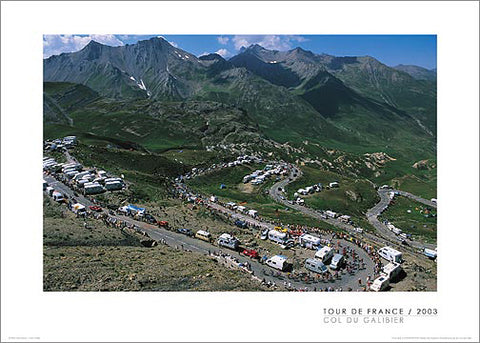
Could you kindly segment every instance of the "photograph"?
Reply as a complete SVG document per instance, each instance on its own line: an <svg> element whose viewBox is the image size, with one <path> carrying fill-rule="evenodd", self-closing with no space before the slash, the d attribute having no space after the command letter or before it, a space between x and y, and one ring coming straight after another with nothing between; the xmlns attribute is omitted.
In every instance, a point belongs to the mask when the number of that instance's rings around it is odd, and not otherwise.
<svg viewBox="0 0 480 343"><path fill-rule="evenodd" d="M480 258L480 114L480 2L468 1L1 1L1 147L1 249L0 308L0 342L479 342Z"/></svg>
<svg viewBox="0 0 480 343"><path fill-rule="evenodd" d="M437 291L437 140L436 35L100 35L44 35L43 84L43 278L44 291L275 291L330 292Z"/></svg>

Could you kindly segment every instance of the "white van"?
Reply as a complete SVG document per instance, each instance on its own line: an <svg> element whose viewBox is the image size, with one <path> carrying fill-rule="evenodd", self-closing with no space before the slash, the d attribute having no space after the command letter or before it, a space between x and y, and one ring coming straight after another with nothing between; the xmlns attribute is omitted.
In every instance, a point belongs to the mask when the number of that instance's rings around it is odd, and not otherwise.
<svg viewBox="0 0 480 343"><path fill-rule="evenodd" d="M220 235L217 241L218 245L221 246L229 248L235 250L237 250L239 245L239 241L233 236L227 233L222 233L224 234Z"/></svg>
<svg viewBox="0 0 480 343"><path fill-rule="evenodd" d="M331 247L325 246L319 250L315 253L315 258L316 258L320 260L324 263L326 263L329 259L333 257L334 253L333 249Z"/></svg>
<svg viewBox="0 0 480 343"><path fill-rule="evenodd" d="M382 248L378 250L379 255L389 261L393 262L402 263L402 253L390 247L387 246Z"/></svg>
<svg viewBox="0 0 480 343"><path fill-rule="evenodd" d="M370 287L370 289L377 292L382 291L384 291L389 285L389 280L387 276L383 275L381 275L381 276L374 280L373 284Z"/></svg>
<svg viewBox="0 0 480 343"><path fill-rule="evenodd" d="M332 260L330 264L330 268L334 269L334 270L339 268L343 265L344 261L344 256L341 254L335 254L332 258Z"/></svg>
<svg viewBox="0 0 480 343"><path fill-rule="evenodd" d="M271 267L282 271L286 269L288 264L287 262L287 258L285 256L281 255L275 255L268 259L267 258L266 264Z"/></svg>
<svg viewBox="0 0 480 343"><path fill-rule="evenodd" d="M209 242L210 242L212 237L210 233L206 231L202 230L198 230L195 235L195 239L196 238Z"/></svg>
<svg viewBox="0 0 480 343"><path fill-rule="evenodd" d="M382 268L383 275L384 273L386 277L393 281L397 278L402 271L402 268L400 264L399 263L391 262Z"/></svg>
<svg viewBox="0 0 480 343"><path fill-rule="evenodd" d="M322 274L328 272L328 269L323 262L317 259L307 258L305 261L305 268L311 271Z"/></svg>

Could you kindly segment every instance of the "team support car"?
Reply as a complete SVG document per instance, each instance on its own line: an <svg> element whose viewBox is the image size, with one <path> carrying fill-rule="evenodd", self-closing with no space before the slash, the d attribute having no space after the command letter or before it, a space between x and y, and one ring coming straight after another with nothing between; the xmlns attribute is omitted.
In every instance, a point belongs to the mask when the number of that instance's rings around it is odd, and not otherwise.
<svg viewBox="0 0 480 343"><path fill-rule="evenodd" d="M92 205L94 206L89 206L89 208L91 211L100 212L102 211L102 208L100 206Z"/></svg>

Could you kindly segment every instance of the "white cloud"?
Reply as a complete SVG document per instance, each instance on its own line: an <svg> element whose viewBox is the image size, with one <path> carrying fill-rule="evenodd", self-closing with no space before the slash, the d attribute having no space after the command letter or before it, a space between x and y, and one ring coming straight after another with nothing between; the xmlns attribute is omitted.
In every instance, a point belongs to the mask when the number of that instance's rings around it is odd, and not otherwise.
<svg viewBox="0 0 480 343"><path fill-rule="evenodd" d="M228 43L229 39L229 37L226 37L220 36L218 37L217 38L218 42L223 45L226 45Z"/></svg>
<svg viewBox="0 0 480 343"><path fill-rule="evenodd" d="M230 52L226 49L220 49L215 52L215 53L223 57L226 57L230 55Z"/></svg>
<svg viewBox="0 0 480 343"><path fill-rule="evenodd" d="M232 38L236 51L243 47L247 47L253 44L258 44L267 49L278 50L288 50L294 47L294 42L303 42L308 40L302 36L290 35L237 35Z"/></svg>
<svg viewBox="0 0 480 343"><path fill-rule="evenodd" d="M113 46L121 46L125 44L114 35L110 34L104 35L93 34L93 35L84 36L78 35L43 35L44 59L52 55L57 55L66 52L72 52L81 50L86 45L92 40L94 40L102 44Z"/></svg>

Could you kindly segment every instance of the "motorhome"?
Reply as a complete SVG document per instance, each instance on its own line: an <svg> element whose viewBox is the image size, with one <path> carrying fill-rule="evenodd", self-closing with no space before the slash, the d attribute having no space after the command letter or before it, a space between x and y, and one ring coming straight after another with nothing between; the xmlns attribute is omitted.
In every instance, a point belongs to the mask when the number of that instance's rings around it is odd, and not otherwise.
<svg viewBox="0 0 480 343"><path fill-rule="evenodd" d="M209 242L211 241L212 237L210 233L206 231L202 230L198 230L195 235L195 239L196 238Z"/></svg>
<svg viewBox="0 0 480 343"><path fill-rule="evenodd" d="M323 247L315 253L315 257L325 263L331 258L332 258L334 254L334 250L331 247L325 246Z"/></svg>
<svg viewBox="0 0 480 343"><path fill-rule="evenodd" d="M71 178L75 181L78 181L84 177L85 176L91 175L89 171L83 171L85 172L81 172L77 173L74 177Z"/></svg>
<svg viewBox="0 0 480 343"><path fill-rule="evenodd" d="M307 258L305 261L305 268L311 271L322 274L328 272L328 269L323 262L317 259Z"/></svg>
<svg viewBox="0 0 480 343"><path fill-rule="evenodd" d="M110 191L115 190L121 190L123 188L124 184L121 182L117 181L114 181L110 182L105 182L105 188Z"/></svg>
<svg viewBox="0 0 480 343"><path fill-rule="evenodd" d="M393 281L399 276L402 271L402 268L400 264L399 263L391 262L382 268L382 270L383 274L392 281Z"/></svg>
<svg viewBox="0 0 480 343"><path fill-rule="evenodd" d="M275 255L268 259L267 258L266 264L271 267L282 271L286 270L288 266L287 259L285 256L281 255Z"/></svg>
<svg viewBox="0 0 480 343"><path fill-rule="evenodd" d="M270 230L268 233L268 239L269 239L274 242L279 244L283 244L287 241L288 237L287 233L283 232L280 232L276 230Z"/></svg>
<svg viewBox="0 0 480 343"><path fill-rule="evenodd" d="M382 248L378 250L379 255L389 261L394 262L401 263L402 261L402 253L390 247L387 246Z"/></svg>
<svg viewBox="0 0 480 343"><path fill-rule="evenodd" d="M389 279L387 276L383 275L381 275L381 276L374 280L374 281L370 287L370 289L377 292L380 291L384 291L389 285Z"/></svg>
<svg viewBox="0 0 480 343"><path fill-rule="evenodd" d="M226 247L235 250L237 250L239 245L239 241L233 236L227 233L222 233L224 234L220 235L217 241L218 245L222 247Z"/></svg>
<svg viewBox="0 0 480 343"><path fill-rule="evenodd" d="M328 211L325 211L325 215L328 217L332 218L336 218L338 217L338 213L334 212L330 210L326 210Z"/></svg>
<svg viewBox="0 0 480 343"><path fill-rule="evenodd" d="M311 249L317 249L320 247L321 239L318 237L308 234L304 234L299 237L299 244L303 247Z"/></svg>
<svg viewBox="0 0 480 343"><path fill-rule="evenodd" d="M84 194L88 195L95 194L103 193L105 190L105 188L99 184L97 183L88 183L88 182L84 184Z"/></svg>
<svg viewBox="0 0 480 343"><path fill-rule="evenodd" d="M340 254L335 254L332 258L332 260L329 267L335 270L341 268L344 263L345 259L344 260L344 255Z"/></svg>

